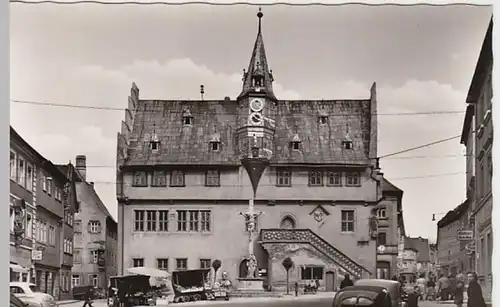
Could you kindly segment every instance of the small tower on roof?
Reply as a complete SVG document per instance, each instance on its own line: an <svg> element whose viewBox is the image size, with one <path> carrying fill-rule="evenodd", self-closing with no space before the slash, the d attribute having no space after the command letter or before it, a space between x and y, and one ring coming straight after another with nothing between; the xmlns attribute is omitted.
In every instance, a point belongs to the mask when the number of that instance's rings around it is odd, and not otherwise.
<svg viewBox="0 0 500 307"><path fill-rule="evenodd" d="M258 32L247 72L244 69L243 78L243 88L238 98L242 98L253 93L261 93L272 100L277 100L273 92L272 84L274 80L272 74L272 70L269 69L262 35L262 20L263 14L260 8L257 14L258 20Z"/></svg>

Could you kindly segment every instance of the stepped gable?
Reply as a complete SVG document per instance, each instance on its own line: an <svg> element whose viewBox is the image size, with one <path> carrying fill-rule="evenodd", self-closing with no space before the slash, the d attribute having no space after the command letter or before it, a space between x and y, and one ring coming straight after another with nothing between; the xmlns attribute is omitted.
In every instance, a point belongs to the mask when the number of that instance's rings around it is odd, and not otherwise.
<svg viewBox="0 0 500 307"><path fill-rule="evenodd" d="M236 137L238 106L236 102L228 100L214 101L182 101L138 100L128 140L129 142L124 165L196 164L239 165L240 158L236 144ZM370 141L370 99L364 100L325 100L277 101L275 146L272 163L345 164L368 164ZM209 143L215 131L220 135L221 147L219 151L211 151ZM153 133L157 135L160 142L159 149L155 152L150 151L149 142ZM345 139L347 125L349 129L349 135L353 142L353 149L344 149L341 142ZM301 150L292 150L289 144L296 133L302 142ZM192 117L192 125L186 126L183 122L183 116L188 110ZM327 124L318 124L318 116L324 113L328 114Z"/></svg>

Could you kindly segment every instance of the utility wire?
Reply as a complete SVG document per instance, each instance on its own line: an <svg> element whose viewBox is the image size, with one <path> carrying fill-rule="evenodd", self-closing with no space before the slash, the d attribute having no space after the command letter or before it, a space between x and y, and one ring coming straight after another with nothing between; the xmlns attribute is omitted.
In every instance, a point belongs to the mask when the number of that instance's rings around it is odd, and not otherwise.
<svg viewBox="0 0 500 307"><path fill-rule="evenodd" d="M87 105L69 104L56 103L36 101L22 100L9 100L12 102L22 104L36 105L40 106L55 107L62 107L82 109L88 109L108 111L125 111L125 108L108 107ZM371 115L384 116L403 116L426 115L434 115L457 114L464 114L466 111L450 110L443 111L414 112L405 112L383 113L374 113ZM137 112L146 113L158 113L160 109L153 107L149 110L142 110L138 109ZM360 116L363 114L330 114L327 116L338 116L342 117L351 116ZM185 112L181 110L168 110L168 113L173 114L179 113L180 114ZM197 112L189 111L193 115L205 115L208 113L202 112ZM302 116L309 116L306 114L294 114L293 117ZM188 102L190 100L185 100Z"/></svg>
<svg viewBox="0 0 500 307"><path fill-rule="evenodd" d="M393 153L384 155L379 157L380 158L384 158L396 155L407 152L412 151L431 146L442 143L459 138L462 136L460 135L456 136L455 136L443 139L429 143L417 146L403 150Z"/></svg>
<svg viewBox="0 0 500 307"><path fill-rule="evenodd" d="M383 6L409 7L418 6L431 6L435 7L448 6L472 6L476 7L491 6L486 4L462 3L449 3L445 4L427 3L424 2L420 3L405 4L397 3L367 3L359 2L337 3L302 3L284 2L262 3L242 2L222 3L202 1L171 2L161 1L148 2L130 1L111 2L103 1L89 1L85 0L75 1L56 1L48 0L36 1L14 0L10 0L10 3L29 4L47 4L68 5L87 4L110 5L167 5L172 6L195 5L229 6L239 6L243 5L248 6L299 6L297 7L313 6L334 7L355 5L360 6L376 7Z"/></svg>

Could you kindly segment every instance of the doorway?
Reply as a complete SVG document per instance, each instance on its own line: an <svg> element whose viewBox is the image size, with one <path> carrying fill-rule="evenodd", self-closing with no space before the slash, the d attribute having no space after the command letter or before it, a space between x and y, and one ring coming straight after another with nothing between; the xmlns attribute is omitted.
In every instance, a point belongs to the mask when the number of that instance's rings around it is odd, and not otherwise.
<svg viewBox="0 0 500 307"><path fill-rule="evenodd" d="M328 273L327 271L325 275L326 281L326 291L329 292L334 292L335 290L335 273L330 271Z"/></svg>

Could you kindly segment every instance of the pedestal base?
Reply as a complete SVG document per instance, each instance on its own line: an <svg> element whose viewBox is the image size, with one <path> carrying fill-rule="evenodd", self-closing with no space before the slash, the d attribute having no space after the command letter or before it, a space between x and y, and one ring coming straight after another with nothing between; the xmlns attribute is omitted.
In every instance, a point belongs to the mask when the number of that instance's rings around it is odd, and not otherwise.
<svg viewBox="0 0 500 307"><path fill-rule="evenodd" d="M260 278L238 278L239 283L238 288L238 290L249 291L255 292L260 291L264 292L263 283L264 279Z"/></svg>

